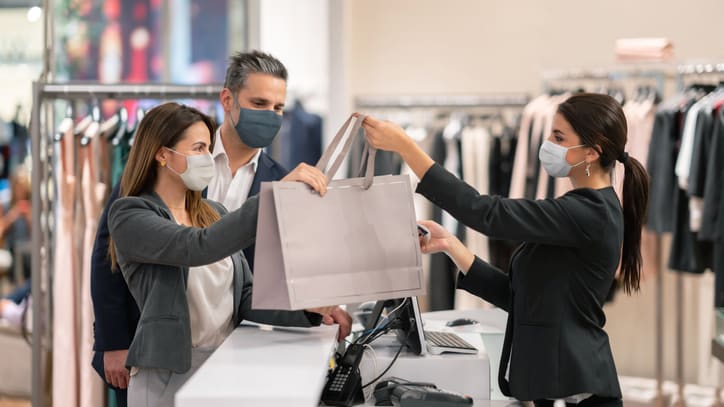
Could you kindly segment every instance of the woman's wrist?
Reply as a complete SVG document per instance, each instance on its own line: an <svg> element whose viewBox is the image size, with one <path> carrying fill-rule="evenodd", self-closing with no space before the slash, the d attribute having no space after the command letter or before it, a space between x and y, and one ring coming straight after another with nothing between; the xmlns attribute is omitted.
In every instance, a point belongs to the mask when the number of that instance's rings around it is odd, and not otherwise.
<svg viewBox="0 0 724 407"><path fill-rule="evenodd" d="M405 139L397 152L408 165L419 179L422 179L427 171L434 165L434 161L425 153L415 141L410 138Z"/></svg>
<svg viewBox="0 0 724 407"><path fill-rule="evenodd" d="M466 274L473 264L475 257L473 253L458 239L454 236L450 235L450 241L446 253L462 273Z"/></svg>

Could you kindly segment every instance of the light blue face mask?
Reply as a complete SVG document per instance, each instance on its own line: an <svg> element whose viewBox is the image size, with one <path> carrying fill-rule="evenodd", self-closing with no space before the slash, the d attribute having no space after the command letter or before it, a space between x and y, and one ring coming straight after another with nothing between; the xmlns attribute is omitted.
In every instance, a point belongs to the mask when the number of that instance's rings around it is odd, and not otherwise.
<svg viewBox="0 0 724 407"><path fill-rule="evenodd" d="M247 109L239 107L240 111L237 123L232 122L241 141L246 145L253 148L263 148L271 145L281 126L282 122L282 117L274 111Z"/></svg>
<svg viewBox="0 0 724 407"><path fill-rule="evenodd" d="M539 152L539 159L546 172L553 177L567 177L569 174L571 169L584 163L585 160L573 165L569 164L566 159L567 151L574 148L584 147L586 145L580 145L568 147L561 146L550 141L546 140L541 146Z"/></svg>

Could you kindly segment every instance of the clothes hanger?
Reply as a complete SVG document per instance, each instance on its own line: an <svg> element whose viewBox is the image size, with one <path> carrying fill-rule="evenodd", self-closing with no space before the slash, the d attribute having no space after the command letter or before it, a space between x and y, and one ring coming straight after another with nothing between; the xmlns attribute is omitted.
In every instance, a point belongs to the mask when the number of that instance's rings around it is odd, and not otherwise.
<svg viewBox="0 0 724 407"><path fill-rule="evenodd" d="M91 113L86 116L79 122L75 125L74 132L75 137L81 137L88 127L94 120L94 110L98 103L94 103L91 108ZM98 113L99 116L99 110Z"/></svg>
<svg viewBox="0 0 724 407"><path fill-rule="evenodd" d="M73 124L73 107L71 103L68 103L66 107L66 115L59 125L54 137L54 141L57 142L61 141L65 133L69 131Z"/></svg>
<svg viewBox="0 0 724 407"><path fill-rule="evenodd" d="M117 113L119 120L119 125L113 137L110 141L113 146L117 146L125 139L128 129L128 112L126 108L122 106Z"/></svg>
<svg viewBox="0 0 724 407"><path fill-rule="evenodd" d="M140 123L145 115L145 110L141 107L139 106L136 110L136 121L134 127L135 128L130 131L131 135L128 141L129 146L132 146L135 138L136 133L139 127Z"/></svg>
<svg viewBox="0 0 724 407"><path fill-rule="evenodd" d="M81 137L80 144L83 147L88 146L93 138L97 136L100 132L101 124L101 116L100 107L96 101L95 101L90 113L91 122L83 132Z"/></svg>
<svg viewBox="0 0 724 407"><path fill-rule="evenodd" d="M112 140L116 133L117 128L121 125L121 122L119 112L114 113L109 119L101 123L100 128L100 133L105 136L106 141L110 142Z"/></svg>

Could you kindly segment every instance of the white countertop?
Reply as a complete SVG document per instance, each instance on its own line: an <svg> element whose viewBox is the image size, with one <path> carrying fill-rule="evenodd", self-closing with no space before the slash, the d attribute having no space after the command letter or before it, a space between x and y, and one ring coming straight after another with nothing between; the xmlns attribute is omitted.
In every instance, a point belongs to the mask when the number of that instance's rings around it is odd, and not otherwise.
<svg viewBox="0 0 724 407"><path fill-rule="evenodd" d="M179 407L200 407L249 406L262 407L317 406L326 379L327 367L336 346L337 325L311 328L263 327L243 325L235 330L194 375L177 393L175 405Z"/></svg>
<svg viewBox="0 0 724 407"><path fill-rule="evenodd" d="M235 330L176 395L176 407L249 406L262 407L317 406L325 383L329 360L336 348L337 326L324 326L312 328L296 328L243 325ZM492 379L496 376L502 337L505 327L506 313L499 310L474 310L470 311L442 311L422 314L426 328L455 331L485 351L468 360L469 365L484 362ZM479 324L450 328L444 326L445 321L465 316L477 320ZM461 355L447 355L428 358L441 363L466 358ZM479 401L479 394L474 405L506 406L511 404L504 402ZM494 399L499 397L496 380L490 380L490 395ZM440 380L439 375L435 380L443 388L455 389L452 384ZM378 364L383 367L385 352L380 350ZM397 370L406 364L398 360ZM448 369L437 366L438 373ZM466 368L462 362L456 369Z"/></svg>

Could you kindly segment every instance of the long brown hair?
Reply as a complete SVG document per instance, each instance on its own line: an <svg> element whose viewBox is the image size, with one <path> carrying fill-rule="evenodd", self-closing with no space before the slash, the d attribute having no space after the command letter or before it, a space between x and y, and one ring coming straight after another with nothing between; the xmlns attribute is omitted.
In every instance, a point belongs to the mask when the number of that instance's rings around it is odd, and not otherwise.
<svg viewBox="0 0 724 407"><path fill-rule="evenodd" d="M600 94L584 94L573 96L558 106L558 112L562 115L581 138L584 145L597 148L601 167L605 170L611 171L616 161L622 162L625 168L622 203L624 219L624 234L622 252L620 281L626 293L639 292L642 262L641 251L641 232L647 213L649 186L649 177L643 165L624 151L627 140L627 125L626 118L620 104L612 97Z"/></svg>
<svg viewBox="0 0 724 407"><path fill-rule="evenodd" d="M120 197L137 196L152 192L158 177L159 166L154 157L161 147L173 148L183 137L186 130L192 125L202 121L208 129L211 136L211 145L209 149L213 149L214 135L214 124L211 118L192 107L171 102L162 104L148 111L140 123L121 180ZM220 217L217 211L202 199L201 191L186 190L186 209L194 227L206 227L217 221ZM114 270L116 267L117 257L115 251L115 246L111 238L109 242L109 250Z"/></svg>

